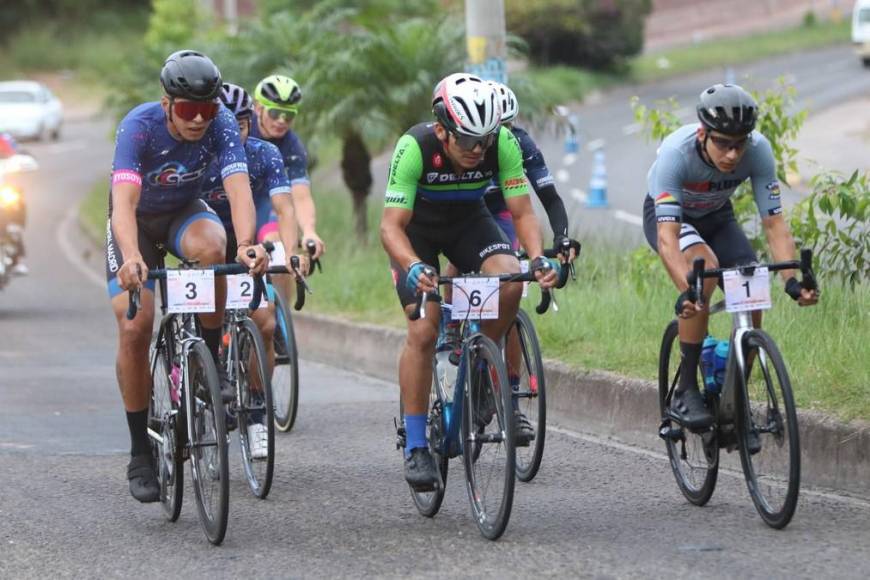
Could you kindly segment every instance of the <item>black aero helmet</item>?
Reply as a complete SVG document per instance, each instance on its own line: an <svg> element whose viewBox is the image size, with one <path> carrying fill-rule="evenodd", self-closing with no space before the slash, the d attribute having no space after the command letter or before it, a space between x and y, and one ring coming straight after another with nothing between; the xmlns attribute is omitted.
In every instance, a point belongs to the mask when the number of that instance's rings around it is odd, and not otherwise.
<svg viewBox="0 0 870 580"><path fill-rule="evenodd" d="M199 52L191 50L181 50L172 54L166 59L160 74L160 80L166 94L171 97L188 99L196 101L210 101L215 99L220 93L222 86L221 75L219 70L210 58Z"/></svg>
<svg viewBox="0 0 870 580"><path fill-rule="evenodd" d="M739 85L731 84L715 84L701 93L697 110L699 119L706 128L730 135L744 135L750 133L755 127L758 115L758 107L754 98Z"/></svg>

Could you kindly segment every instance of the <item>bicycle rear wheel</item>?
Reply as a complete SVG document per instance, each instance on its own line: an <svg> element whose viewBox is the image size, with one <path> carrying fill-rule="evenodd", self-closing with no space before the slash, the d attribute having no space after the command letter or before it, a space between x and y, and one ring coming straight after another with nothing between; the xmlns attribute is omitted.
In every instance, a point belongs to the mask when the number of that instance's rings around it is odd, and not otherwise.
<svg viewBox="0 0 870 580"><path fill-rule="evenodd" d="M746 392L749 396L749 418L744 412L738 414L739 449L746 482L754 504L765 523L774 528L781 529L789 523L796 509L800 483L800 448L797 415L788 374L782 357L774 341L764 332L756 329L745 333L743 340L744 361L751 359L746 381Z"/></svg>
<svg viewBox="0 0 870 580"><path fill-rule="evenodd" d="M665 442L671 467L680 490L690 503L700 506L705 505L712 496L717 482L719 463L719 448L715 429L708 430L703 433L695 433L685 428L668 418L667 412L674 389L678 382L681 363L681 357L678 332L678 324L675 319L666 328L662 341L660 352L658 380L660 409L662 420L660 435ZM715 402L708 397L708 402L715 410Z"/></svg>
<svg viewBox="0 0 870 580"><path fill-rule="evenodd" d="M442 402L437 394L437 389L435 371L435 361L433 361L433 383L430 391L429 412L427 420L427 440L429 444L429 449L435 464L439 469L441 481L439 486L434 491L428 492L418 492L409 486L412 498L420 514L427 517L432 517L438 513L442 504L446 489L448 469L448 456L439 451L442 447L445 434L445 426L443 414ZM404 430L404 409L400 399L400 419Z"/></svg>
<svg viewBox="0 0 870 580"><path fill-rule="evenodd" d="M481 334L468 339L464 348L468 349L468 362L466 387L463 397L463 403L461 428L463 445L463 456L467 488L473 515L482 534L490 540L498 539L504 532L508 523L512 507L515 478L515 460L514 427L511 398L511 389L500 350L492 340Z"/></svg>
<svg viewBox="0 0 870 580"><path fill-rule="evenodd" d="M528 447L516 447L516 467L517 477L520 481L529 482L535 477L541 465L546 435L546 388L543 363L539 343L533 323L528 314L520 308L513 329L518 334L521 351L521 368L513 370L519 374L519 386L517 394L519 410L524 413L534 427L535 437Z"/></svg>
<svg viewBox="0 0 870 580"><path fill-rule="evenodd" d="M204 342L198 339L191 347L188 355L187 366L188 379L186 396L191 428L189 440L192 477L200 520L208 540L216 546L223 541L227 526L229 494L228 455L228 441L225 424L225 413L221 395L218 376L213 359Z"/></svg>
<svg viewBox="0 0 870 580"><path fill-rule="evenodd" d="M271 386L266 364L265 349L262 337L256 325L249 319L244 319L238 330L238 358L239 366L237 375L241 406L238 410L239 424L239 438L244 468L249 487L254 495L263 500L268 495L273 478L275 451L275 422ZM258 446L250 439L261 435L250 431L257 429L258 425L266 427L266 457L255 457L253 446Z"/></svg>
<svg viewBox="0 0 870 580"><path fill-rule="evenodd" d="M279 292L270 285L270 299L274 301L276 322L274 336L275 358L275 365L273 369L271 379L274 407L274 419L276 427L283 432L289 432L295 423L298 407L299 370L298 363L298 354L291 314Z"/></svg>
<svg viewBox="0 0 870 580"><path fill-rule="evenodd" d="M174 522L179 518L183 501L183 456L182 451L185 439L185 415L180 404L180 395L177 384L172 379L173 374L179 379L178 373L173 373L172 356L163 330L168 325L163 325L151 353L152 387L148 418L148 432L151 443L153 460L160 486L160 500L168 520Z"/></svg>

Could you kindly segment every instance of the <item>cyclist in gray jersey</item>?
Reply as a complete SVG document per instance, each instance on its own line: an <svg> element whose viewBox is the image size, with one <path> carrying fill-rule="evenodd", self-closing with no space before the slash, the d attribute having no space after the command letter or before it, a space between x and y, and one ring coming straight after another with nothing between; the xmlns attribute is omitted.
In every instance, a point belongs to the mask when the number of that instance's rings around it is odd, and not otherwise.
<svg viewBox="0 0 870 580"><path fill-rule="evenodd" d="M686 426L701 428L711 425L713 418L699 390L697 368L709 314L690 297L690 289L686 279L695 258L704 257L707 268L730 267L756 262L755 253L735 218L730 198L740 184L749 178L770 250L775 261L791 260L795 255L795 244L783 215L775 163L770 143L755 127L758 109L754 98L738 85L718 84L702 91L697 109L700 124L681 127L665 139L648 174L648 190L644 204L644 232L649 243L659 254L670 276L680 292L674 308L679 318L679 331L682 359L679 383L669 411ZM781 271L786 292L802 306L816 304L817 292L801 288L793 270ZM715 288L715 281L711 279L704 283L705 305ZM762 318L760 311L752 313L754 325L759 326Z"/></svg>

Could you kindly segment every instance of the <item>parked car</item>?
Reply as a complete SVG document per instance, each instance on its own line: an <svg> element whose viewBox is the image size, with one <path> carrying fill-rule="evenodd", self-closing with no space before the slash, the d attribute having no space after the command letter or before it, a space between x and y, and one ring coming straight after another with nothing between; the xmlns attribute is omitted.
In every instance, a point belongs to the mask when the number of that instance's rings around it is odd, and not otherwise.
<svg viewBox="0 0 870 580"><path fill-rule="evenodd" d="M39 82L31 81L8 81L0 83L0 131L5 131L18 139L51 139L55 140L59 139L63 118L63 108L61 103L49 89Z"/></svg>
<svg viewBox="0 0 870 580"><path fill-rule="evenodd" d="M856 52L861 59L865 67L870 67L870 0L857 0L853 9L852 22L852 39Z"/></svg>

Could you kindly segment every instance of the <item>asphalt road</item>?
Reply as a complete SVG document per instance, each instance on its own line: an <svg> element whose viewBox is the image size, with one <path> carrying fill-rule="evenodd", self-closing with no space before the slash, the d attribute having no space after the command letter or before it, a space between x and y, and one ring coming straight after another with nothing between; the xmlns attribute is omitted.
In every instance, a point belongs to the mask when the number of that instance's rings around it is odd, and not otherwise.
<svg viewBox="0 0 870 580"><path fill-rule="evenodd" d="M496 544L481 538L471 518L460 463L453 463L441 514L430 520L417 515L401 475L401 459L394 447L393 419L397 409L397 386L313 363L303 364L301 412L293 433L279 436L276 478L268 501L254 500L243 481L237 444L230 449L233 463L229 530L223 547L210 547L200 530L189 487L180 521L167 524L159 507L140 505L128 496L125 475L129 439L113 369L116 332L102 281L74 224L74 206L95 181L108 175L112 150L106 123L71 123L61 143L29 145L42 166L29 193L31 219L27 231L31 276L14 280L0 297L0 578L63 577L406 577L431 576L514 577L547 576L594 577L865 577L870 557L870 501L805 490L793 523L781 533L768 529L755 514L741 477L723 476L713 500L705 509L688 505L679 493L664 458L566 429L550 431L543 468L533 484L518 484L513 517L504 537Z"/></svg>

